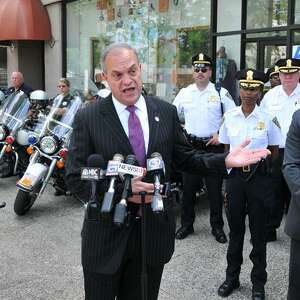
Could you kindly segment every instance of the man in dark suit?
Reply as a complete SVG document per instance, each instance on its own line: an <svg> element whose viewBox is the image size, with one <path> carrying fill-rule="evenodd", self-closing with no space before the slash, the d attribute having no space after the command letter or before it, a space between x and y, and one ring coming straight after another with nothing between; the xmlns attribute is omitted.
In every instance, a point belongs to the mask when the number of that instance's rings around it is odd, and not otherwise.
<svg viewBox="0 0 300 300"><path fill-rule="evenodd" d="M17 91L22 91L29 96L30 96L30 94L33 90L31 87L24 83L24 77L22 73L18 71L14 71L11 75L11 82L12 86L8 88L5 94L7 96Z"/></svg>
<svg viewBox="0 0 300 300"><path fill-rule="evenodd" d="M292 120L287 136L286 144L285 148L283 166L283 173L284 175L292 195L287 217L286 219L285 232L291 237L290 256L289 279L288 300L295 300L299 299L300 291L300 150L300 110L297 110L294 114Z"/></svg>
<svg viewBox="0 0 300 300"><path fill-rule="evenodd" d="M87 202L90 196L89 186L80 181L80 168L86 166L89 155L97 153L102 155L105 161L111 160L115 153L119 153L125 156L134 153L139 160L139 165L144 167L146 158L150 157L153 152L160 152L165 164L165 181L169 180L172 165L181 170L198 173L204 175L217 168L225 172L225 168L244 165L257 162L261 157L269 154L268 150L252 151L245 150L246 142L228 155L222 154L203 154L192 149L186 140L179 122L176 107L155 97L143 97L142 92L141 68L136 51L127 44L112 44L103 52L102 63L105 76L112 92L108 97L87 106L76 114L73 126L73 133L69 150L66 173L67 184L72 192ZM111 300L116 299L141 300L141 243L140 192L153 193L153 183L147 177L132 179L132 196L128 200L128 210L133 218L129 218L125 221L126 225L121 228L116 227L111 218L103 218L99 212L98 220L84 219L82 234L82 263L84 274L84 281L86 300L100 299ZM148 196L146 200L146 249L147 253L146 260L148 279L148 300L157 299L164 265L170 260L174 250L175 224L171 201L164 199L164 212L159 214L153 213L150 204L152 197ZM100 195L107 191L107 184L102 183L97 187ZM135 141L137 137L132 130L138 131L143 143ZM117 186L115 200L119 200L121 188ZM133 130L131 124L132 118L139 122ZM134 105L135 112L131 112ZM101 206L101 197L99 201Z"/></svg>

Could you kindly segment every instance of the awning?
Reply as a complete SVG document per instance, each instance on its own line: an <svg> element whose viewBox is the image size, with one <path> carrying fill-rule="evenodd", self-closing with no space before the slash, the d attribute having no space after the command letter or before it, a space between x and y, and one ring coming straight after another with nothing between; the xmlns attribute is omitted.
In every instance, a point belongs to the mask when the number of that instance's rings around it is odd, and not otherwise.
<svg viewBox="0 0 300 300"><path fill-rule="evenodd" d="M51 27L49 18L48 13L46 9L43 5L40 0L0 0L0 41L15 40L51 40Z"/></svg>

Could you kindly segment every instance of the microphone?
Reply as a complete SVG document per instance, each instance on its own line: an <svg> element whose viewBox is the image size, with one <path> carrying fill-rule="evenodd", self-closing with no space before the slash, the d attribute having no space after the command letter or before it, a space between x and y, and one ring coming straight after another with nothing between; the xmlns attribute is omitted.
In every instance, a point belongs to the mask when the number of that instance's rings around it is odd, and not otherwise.
<svg viewBox="0 0 300 300"><path fill-rule="evenodd" d="M222 83L220 79L218 79L215 83L215 88L219 95L220 95L220 92L222 87Z"/></svg>
<svg viewBox="0 0 300 300"><path fill-rule="evenodd" d="M93 154L88 157L87 162L88 167L86 167L82 168L81 177L81 179L91 181L91 196L87 204L85 205L86 209L86 215L89 220L97 220L99 215L98 212L99 212L98 203L96 199L96 194L97 182L102 179L104 178L104 173L105 163L103 158L102 155L98 154Z"/></svg>
<svg viewBox="0 0 300 300"><path fill-rule="evenodd" d="M101 211L103 213L108 213L112 210L114 194L115 192L115 181L117 180L119 164L123 162L124 158L123 155L119 154L114 154L113 159L109 161L107 166L106 175L111 177L108 190L105 194L104 197L102 204Z"/></svg>
<svg viewBox="0 0 300 300"><path fill-rule="evenodd" d="M162 197L160 193L160 183L161 177L163 177L165 172L164 163L161 154L157 152L152 153L152 154L150 159L147 159L147 172L153 176L154 178L154 192L151 205L152 209L153 212L158 213L163 212L164 208Z"/></svg>
<svg viewBox="0 0 300 300"><path fill-rule="evenodd" d="M115 224L120 227L123 225L124 221L127 211L127 200L130 195L131 191L131 178L135 175L128 173L124 173L124 186L120 202L116 205L114 215L114 224ZM137 160L135 156L133 155L129 155L126 157L125 164L126 164L130 166L134 166L137 164Z"/></svg>

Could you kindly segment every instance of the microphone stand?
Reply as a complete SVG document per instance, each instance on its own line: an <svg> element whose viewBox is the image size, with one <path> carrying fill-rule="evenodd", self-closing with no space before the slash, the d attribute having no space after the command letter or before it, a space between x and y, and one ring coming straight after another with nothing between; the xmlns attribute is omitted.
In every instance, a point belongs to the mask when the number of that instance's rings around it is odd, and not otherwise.
<svg viewBox="0 0 300 300"><path fill-rule="evenodd" d="M146 223L145 202L145 198L147 193L145 192L140 192L141 198L141 219L142 217L141 224L141 239L142 265L141 284L142 296L142 300L147 300L148 298L148 293L147 295L148 287L148 278L146 264Z"/></svg>

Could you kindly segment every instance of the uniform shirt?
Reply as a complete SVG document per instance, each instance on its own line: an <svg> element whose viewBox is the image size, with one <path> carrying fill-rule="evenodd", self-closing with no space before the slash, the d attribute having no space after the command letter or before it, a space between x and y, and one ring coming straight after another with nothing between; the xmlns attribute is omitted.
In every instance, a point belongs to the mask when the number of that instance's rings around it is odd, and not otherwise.
<svg viewBox="0 0 300 300"><path fill-rule="evenodd" d="M230 149L239 146L246 139L250 139L251 141L247 148L252 149L266 148L269 146L279 145L280 139L280 131L279 129L272 120L272 117L258 106L255 107L251 114L246 117L242 111L241 106L233 108L224 114L224 120L219 132L219 142L223 144L230 144Z"/></svg>
<svg viewBox="0 0 300 300"><path fill-rule="evenodd" d="M180 90L173 103L176 106L178 114L184 113L185 121L185 128L188 133L200 137L210 137L214 133L218 132L221 124L222 117L220 97L213 83L209 82L208 86L202 91L199 90L195 83L190 85L187 87ZM222 88L220 92L224 110L226 111L236 106L231 98L227 90Z"/></svg>
<svg viewBox="0 0 300 300"><path fill-rule="evenodd" d="M289 127L291 123L293 113L300 108L300 85L299 83L290 96L286 94L281 85L275 87L266 93L264 97L261 102L260 106L274 118L276 117L281 129L281 140L279 145L280 149L285 147L286 138Z"/></svg>
<svg viewBox="0 0 300 300"><path fill-rule="evenodd" d="M148 114L147 109L146 102L143 96L141 95L137 102L135 104L136 108L135 112L140 121L142 127L144 138L145 146L145 150L147 154L149 139L149 131ZM126 108L127 106L121 103L112 95L113 103L121 123L124 130L128 138L129 134L128 125L128 120L130 113Z"/></svg>

